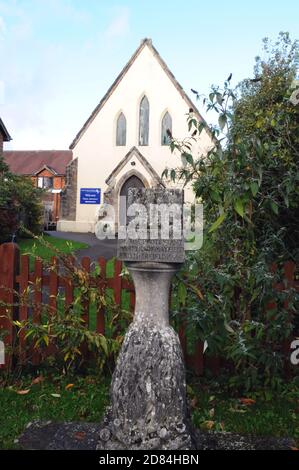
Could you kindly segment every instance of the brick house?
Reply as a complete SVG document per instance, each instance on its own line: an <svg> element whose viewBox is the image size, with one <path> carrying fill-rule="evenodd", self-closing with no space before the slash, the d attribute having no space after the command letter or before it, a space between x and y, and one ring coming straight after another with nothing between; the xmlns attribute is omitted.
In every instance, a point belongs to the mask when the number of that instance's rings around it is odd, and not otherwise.
<svg viewBox="0 0 299 470"><path fill-rule="evenodd" d="M44 213L45 224L46 228L55 227L60 214L61 194L65 187L65 182L67 166L72 160L72 151L66 150L54 150L48 151L3 151L4 158L10 169L13 173L30 177L34 185L45 190L43 197Z"/></svg>
<svg viewBox="0 0 299 470"><path fill-rule="evenodd" d="M0 155L2 155L3 151L3 143L12 140L12 139L9 134L1 118L0 119Z"/></svg>

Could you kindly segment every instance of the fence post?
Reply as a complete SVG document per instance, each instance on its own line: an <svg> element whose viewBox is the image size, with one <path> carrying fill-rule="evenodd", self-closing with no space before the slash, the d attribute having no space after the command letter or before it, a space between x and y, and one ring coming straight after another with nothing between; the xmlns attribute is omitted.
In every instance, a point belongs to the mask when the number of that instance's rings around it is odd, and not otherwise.
<svg viewBox="0 0 299 470"><path fill-rule="evenodd" d="M15 304L16 296L14 291L16 287L16 279L19 269L19 264L20 254L19 247L13 243L5 243L0 246L0 301L6 304ZM3 339L5 347L5 367L10 369L12 361L12 355L10 350L13 346L14 342L14 329L11 319L18 320L18 311L16 307L8 308L4 306L0 306L0 334L4 333L4 337Z"/></svg>
<svg viewBox="0 0 299 470"><path fill-rule="evenodd" d="M116 259L114 265L114 273L113 284L114 296L115 304L117 305L121 305L122 277L120 276L122 269L122 263L121 261Z"/></svg>

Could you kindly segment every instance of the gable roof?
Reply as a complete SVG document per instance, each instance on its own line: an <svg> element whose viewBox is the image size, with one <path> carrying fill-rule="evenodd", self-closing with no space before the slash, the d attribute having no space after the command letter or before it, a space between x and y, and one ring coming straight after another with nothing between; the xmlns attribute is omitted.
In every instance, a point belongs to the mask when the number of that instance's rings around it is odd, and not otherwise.
<svg viewBox="0 0 299 470"><path fill-rule="evenodd" d="M30 175L34 176L46 167L55 174L60 175L65 175L67 165L72 159L72 151L68 150L40 150L36 151L3 151L4 158L12 173L23 175Z"/></svg>
<svg viewBox="0 0 299 470"><path fill-rule="evenodd" d="M37 170L34 174L34 176L36 176L43 171L46 170L53 174L57 176L57 172L53 168L48 165L45 164Z"/></svg>
<svg viewBox="0 0 299 470"><path fill-rule="evenodd" d="M178 82L175 77L166 64L158 52L152 44L152 40L148 38L144 38L139 47L125 66L120 73L99 103L85 123L76 136L69 148L73 149L81 137L97 115L114 91L122 79L145 47L148 46L156 58L167 75L189 107L192 108L196 116L199 121L204 123L207 131L211 136L211 132L209 127L197 108L191 100Z"/></svg>
<svg viewBox="0 0 299 470"><path fill-rule="evenodd" d="M152 166L148 161L140 152L134 145L131 149L118 164L110 174L106 180L105 182L109 187L109 185L114 177L115 178L117 175L122 169L130 159L132 156L136 156L140 163L145 167L148 172L156 182L158 184L164 187L165 187L165 185L157 173Z"/></svg>
<svg viewBox="0 0 299 470"><path fill-rule="evenodd" d="M3 137L3 140L6 142L11 141L12 139L7 130L1 118L0 119L0 131Z"/></svg>

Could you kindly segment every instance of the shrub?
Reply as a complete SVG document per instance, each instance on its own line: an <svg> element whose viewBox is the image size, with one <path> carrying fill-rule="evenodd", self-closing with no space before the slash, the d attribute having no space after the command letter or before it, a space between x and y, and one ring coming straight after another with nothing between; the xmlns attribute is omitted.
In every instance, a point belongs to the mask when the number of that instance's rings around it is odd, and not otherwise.
<svg viewBox="0 0 299 470"><path fill-rule="evenodd" d="M289 100L292 93L292 83L296 75L298 45L290 41L288 34L282 33L274 48L265 40L266 60L257 59L254 79L245 80L235 91L230 85L231 75L226 81L223 88L213 86L209 97L203 99L208 109L217 112L219 125L214 127L215 147L206 155L196 159L192 153L192 143L201 132L204 126L196 120L191 112L188 118L189 129L193 132L193 138L189 141L180 142L173 140L170 146L181 153L183 168L165 171L165 176L183 180L185 184L191 183L196 197L203 203L205 223L203 248L190 256L178 279L178 296L188 314L187 319L191 336L207 341L209 351L214 354L220 354L231 361L236 384L248 388L265 384L277 386L283 378L285 359L285 344L295 332L296 318L298 314L298 293L286 286L280 291L274 288L274 283L282 280L281 271L284 262L292 260L298 264L299 212L299 169L298 165L299 131L299 106L295 107ZM276 270L270 268L276 262Z"/></svg>
<svg viewBox="0 0 299 470"><path fill-rule="evenodd" d="M5 163L2 156L0 154L0 239L0 243L7 241L11 241L13 235L17 232L21 235L25 233L19 230L21 221L26 228L36 234L41 232L42 226L42 207L41 198L42 190L34 187L30 179L26 177L12 174Z"/></svg>
<svg viewBox="0 0 299 470"><path fill-rule="evenodd" d="M12 352L16 371L34 367L43 368L53 369L62 374L84 371L93 366L100 372L111 374L122 343L125 331L132 318L132 313L115 304L113 295L105 286L105 273L100 273L100 267L96 266L89 272L81 266L74 256L66 255L50 244L42 237L36 236L23 227L25 234L33 237L50 249L56 254L56 263L43 260L43 269L63 277L74 287L73 294L73 299L70 303L66 303L65 292L60 291L57 296L55 309L53 308L45 290L43 292L44 302L35 303L35 290L40 288L41 279L37 279L21 294L15 292L16 300L14 306L19 307L26 306L30 313L28 319L23 321L15 320L7 313L6 315L17 329L18 337L23 338L22 349L16 342ZM105 334L100 334L90 328L84 319L86 312L87 304L96 316L100 310L105 312ZM12 306L5 303L1 305L9 312ZM39 322L34 317L32 312L38 312ZM103 288L97 287L102 276Z"/></svg>

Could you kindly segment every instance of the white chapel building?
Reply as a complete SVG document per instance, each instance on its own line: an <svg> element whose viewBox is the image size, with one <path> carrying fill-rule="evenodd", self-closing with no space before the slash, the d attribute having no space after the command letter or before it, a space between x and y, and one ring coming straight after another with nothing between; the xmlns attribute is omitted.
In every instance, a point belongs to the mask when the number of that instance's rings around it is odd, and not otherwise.
<svg viewBox="0 0 299 470"><path fill-rule="evenodd" d="M178 166L181 161L170 152L168 130L177 140L188 137L187 116L191 107L197 119L203 121L202 117L195 106L179 84L149 39L144 39L140 45L81 129L70 146L73 156L66 173L66 187L61 199L61 215L57 229L63 231L94 232L98 210L101 204L108 203L113 205L118 223L121 212L119 206L120 196L127 195L128 187L154 187L171 185L167 181L161 180L161 174L166 167L171 168ZM204 155L214 145L209 128L205 126L197 143L197 151Z"/></svg>

